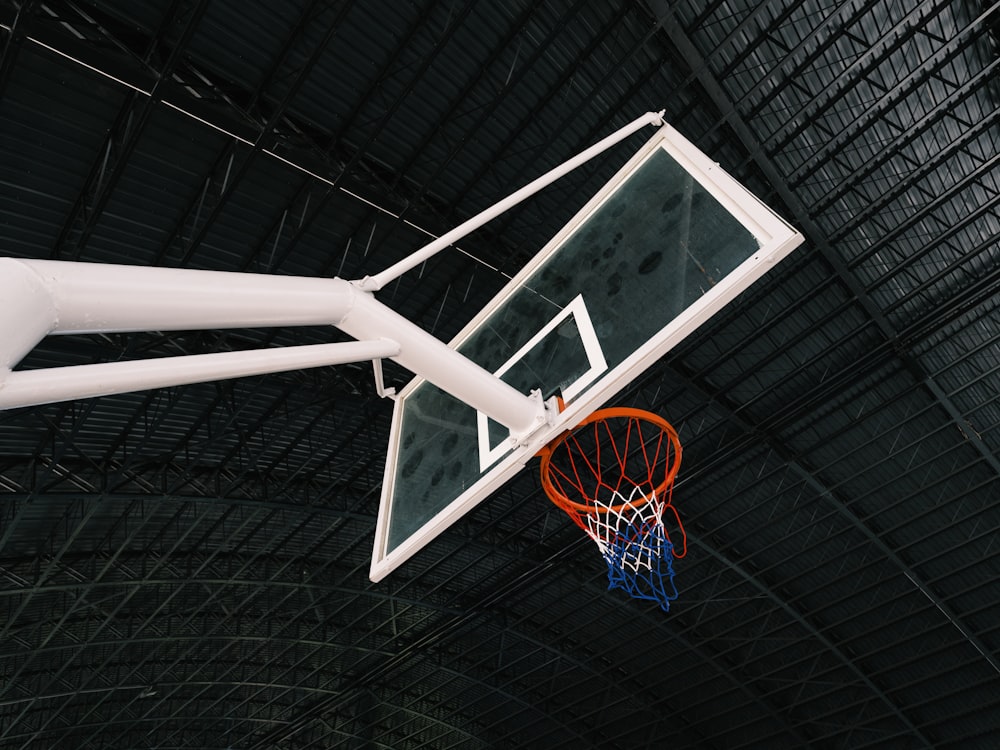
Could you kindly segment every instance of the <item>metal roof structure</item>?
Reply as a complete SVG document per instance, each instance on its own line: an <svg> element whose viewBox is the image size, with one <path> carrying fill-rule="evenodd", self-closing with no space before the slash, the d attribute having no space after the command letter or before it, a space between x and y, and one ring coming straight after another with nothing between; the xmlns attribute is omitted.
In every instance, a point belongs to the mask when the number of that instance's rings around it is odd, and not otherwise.
<svg viewBox="0 0 1000 750"><path fill-rule="evenodd" d="M0 255L351 278L380 270L643 112L666 108L666 120L804 232L807 244L665 358L618 401L659 412L679 428L685 458L673 499L687 527L690 553L677 566L681 596L669 613L606 589L606 570L594 546L544 496L532 466L379 585L367 579L391 404L376 395L370 366L340 366L0 412L0 750L352 748L994 748L1000 735L1000 78L1000 3L983 0L707 0L492 2L441 0L385 2L186 0L3 0L0 4ZM379 298L447 341L620 165L626 146L563 181L386 288ZM38 367L339 340L335 330L315 328L50 337L23 362ZM403 385L408 374L388 368L389 385Z"/></svg>

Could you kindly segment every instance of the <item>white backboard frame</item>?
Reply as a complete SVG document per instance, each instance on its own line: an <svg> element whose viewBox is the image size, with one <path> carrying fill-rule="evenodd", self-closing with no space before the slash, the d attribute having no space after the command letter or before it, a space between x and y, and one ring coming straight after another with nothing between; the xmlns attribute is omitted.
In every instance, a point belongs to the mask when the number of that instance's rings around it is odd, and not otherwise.
<svg viewBox="0 0 1000 750"><path fill-rule="evenodd" d="M448 345L457 349L501 305L573 234L656 149L663 149L757 239L760 248L718 282L632 354L571 401L555 422L537 431L526 443L509 450L472 484L394 549L386 549L393 506L393 493L397 461L400 455L400 435L406 399L424 380L417 376L399 393L394 410L370 573L371 580L380 581L517 473L549 441L599 408L803 242L804 237L670 126L665 124L533 259L496 296ZM470 449L477 449L477 440L471 440Z"/></svg>

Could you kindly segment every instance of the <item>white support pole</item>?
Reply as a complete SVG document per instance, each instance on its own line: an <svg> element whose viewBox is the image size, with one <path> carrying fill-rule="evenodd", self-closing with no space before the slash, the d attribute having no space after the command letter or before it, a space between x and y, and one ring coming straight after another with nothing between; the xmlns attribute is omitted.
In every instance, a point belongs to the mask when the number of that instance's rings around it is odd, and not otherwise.
<svg viewBox="0 0 1000 750"><path fill-rule="evenodd" d="M215 376L213 367L242 367L251 358L211 359L175 358L176 373L154 382L153 377L166 361L111 363L10 373L19 360L47 334L173 330L306 325L334 325L360 341L379 339L398 342L398 351L364 358L387 356L503 425L519 438L530 434L547 419L542 399L522 394L344 279L323 279L195 270L0 258L0 292L11 293L1 312L0 333L10 333L10 343L0 342L0 392L16 389L0 400L0 407L122 392L167 385L314 366L296 363L291 353L283 366L262 370L265 360L283 361L280 348L263 350L251 369ZM71 386L65 378L80 378L79 386ZM202 373L196 377L182 373L191 371Z"/></svg>
<svg viewBox="0 0 1000 750"><path fill-rule="evenodd" d="M0 409L6 409L143 390L316 367L364 361L398 354L400 347L395 341L380 340L324 344L160 358L156 359L93 364L10 372L0 387Z"/></svg>
<svg viewBox="0 0 1000 750"><path fill-rule="evenodd" d="M57 308L56 324L47 333L81 333L183 330L310 325L328 325L342 318L347 311L354 293L352 286L344 280L200 270L6 258L1 260L0 276L14 263L33 271Z"/></svg>
<svg viewBox="0 0 1000 750"><path fill-rule="evenodd" d="M637 119L381 273L352 284L344 280L130 266L0 258L0 388L0 408L305 367L388 356L438 387L508 427L515 438L523 439L544 424L548 415L539 393L527 397L376 300L369 294L647 125L662 124L663 112L650 113ZM54 334L312 325L333 324L361 341L353 351L339 345L180 357L163 360L101 364L12 373L12 369L45 335ZM400 343L390 354L383 353L394 340Z"/></svg>
<svg viewBox="0 0 1000 750"><path fill-rule="evenodd" d="M402 260L373 276L368 276L357 282L358 287L366 291L377 291L398 277L506 211L647 125L662 125L664 111L647 113L564 163L541 176L492 206L466 221Z"/></svg>

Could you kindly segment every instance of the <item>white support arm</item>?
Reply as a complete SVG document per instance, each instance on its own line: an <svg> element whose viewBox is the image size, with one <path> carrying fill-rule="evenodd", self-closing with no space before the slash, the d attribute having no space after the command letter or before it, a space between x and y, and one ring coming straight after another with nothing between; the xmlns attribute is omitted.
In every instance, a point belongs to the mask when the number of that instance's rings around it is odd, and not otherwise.
<svg viewBox="0 0 1000 750"><path fill-rule="evenodd" d="M29 406L81 398L88 398L107 395L315 367L366 361L398 354L400 346L394 341L381 340L324 344L183 356L144 360L69 366L9 373L0 388L0 409Z"/></svg>
<svg viewBox="0 0 1000 750"><path fill-rule="evenodd" d="M536 179L497 203L461 224L402 260L373 276L368 276L357 282L358 287L366 291L378 291L390 282L452 244L606 150L610 148L647 125L662 125L664 111L647 113L574 157Z"/></svg>
<svg viewBox="0 0 1000 750"><path fill-rule="evenodd" d="M547 416L540 397L527 397L345 280L116 265L0 258L0 408L269 372L387 356L510 429L514 437L522 438L543 424ZM47 334L207 329L294 325L335 325L369 348L343 349L307 347L167 358L141 362L113 363L13 372L13 367Z"/></svg>
<svg viewBox="0 0 1000 750"><path fill-rule="evenodd" d="M440 388L508 427L515 438L524 439L545 423L548 416L540 394L525 396L370 296L392 280L647 125L662 125L663 112L649 112L382 272L353 284L342 280L177 269L0 258L0 408L122 392L388 356ZM13 368L45 336L51 334L209 329L332 324L358 339L360 343L205 355L13 372Z"/></svg>
<svg viewBox="0 0 1000 750"><path fill-rule="evenodd" d="M32 288L44 287L56 311L55 323L47 332L52 334L110 332L191 330L310 325L327 325L343 317L352 301L353 289L345 280L184 269L57 261L0 258L0 283L5 287L9 277L33 275Z"/></svg>

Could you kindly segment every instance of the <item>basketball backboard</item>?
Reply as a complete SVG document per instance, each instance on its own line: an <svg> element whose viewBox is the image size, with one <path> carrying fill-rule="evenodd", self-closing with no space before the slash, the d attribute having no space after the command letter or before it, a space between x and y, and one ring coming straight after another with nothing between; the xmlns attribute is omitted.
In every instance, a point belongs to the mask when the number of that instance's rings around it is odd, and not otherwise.
<svg viewBox="0 0 1000 750"><path fill-rule="evenodd" d="M538 388L546 398L558 392L566 403L559 418L517 445L502 426L418 376L396 396L371 571L372 580L379 581L520 470L542 446L601 406L801 243L803 237L673 129L665 124L449 345L525 394Z"/></svg>

